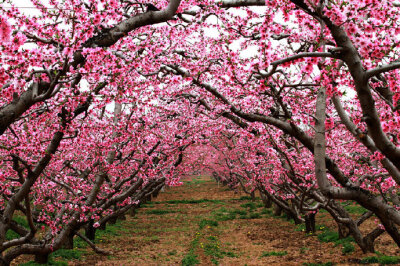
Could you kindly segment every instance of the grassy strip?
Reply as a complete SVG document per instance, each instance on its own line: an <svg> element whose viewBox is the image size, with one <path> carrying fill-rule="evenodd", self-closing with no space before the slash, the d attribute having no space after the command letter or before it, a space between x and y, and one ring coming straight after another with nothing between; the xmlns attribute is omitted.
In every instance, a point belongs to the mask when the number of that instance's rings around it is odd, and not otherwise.
<svg viewBox="0 0 400 266"><path fill-rule="evenodd" d="M286 251L272 251L268 252L263 252L261 256L260 257L260 258L264 257L275 256L279 256L279 257L287 255L289 253Z"/></svg>
<svg viewBox="0 0 400 266"><path fill-rule="evenodd" d="M54 266L63 266L68 265L68 261L78 261L82 259L82 255L86 254L88 252L87 250L88 244L79 237L74 237L74 249L60 249L54 252L49 255L49 260L47 264L39 264L33 261L31 261L19 265L24 266L37 266L41 265ZM113 236L120 236L124 232L130 231L123 221L118 221L114 224L108 224L105 230L96 230L96 239L95 243L101 242L105 239L108 239Z"/></svg>
<svg viewBox="0 0 400 266"><path fill-rule="evenodd" d="M325 263L303 263L303 266L331 266L335 265L335 264L331 262L327 262Z"/></svg>
<svg viewBox="0 0 400 266"><path fill-rule="evenodd" d="M41 265L54 266L61 266L68 265L67 261L76 260L80 260L82 256L82 255L86 253L86 251L82 250L78 250L75 248L70 250L66 249L60 249L51 254L50 254L48 263L44 264L39 264L33 261L32 261L25 263L19 265L22 266L37 266Z"/></svg>
<svg viewBox="0 0 400 266"><path fill-rule="evenodd" d="M355 242L353 238L351 237L350 237L339 239L339 236L337 232L333 231L328 228L324 228L322 233L318 235L318 239L322 242L332 242L336 245L334 246L342 245L342 252L343 254L347 254L352 252L356 249L355 248L353 244Z"/></svg>
<svg viewBox="0 0 400 266"><path fill-rule="evenodd" d="M211 260L213 264L218 265L219 261L217 260L224 258L225 256L230 257L238 257L237 255L232 252L227 252L222 250L220 246L221 244L217 236L216 236L211 235L206 238L206 243L205 241L204 246L201 242L201 247L203 248L204 252L206 255L211 257Z"/></svg>
<svg viewBox="0 0 400 266"><path fill-rule="evenodd" d="M207 203L211 203L224 204L224 202L220 200L202 199L197 199L199 200L194 199L190 199L188 200L172 200L161 202L154 202L155 204L159 203L176 204L192 204Z"/></svg>
<svg viewBox="0 0 400 266"><path fill-rule="evenodd" d="M198 248L201 236L202 235L198 232L197 232L194 239L193 240L190 245L190 248L188 252L182 260L182 266L190 266L199 264L200 262L198 258L198 255L196 255L196 251Z"/></svg>
<svg viewBox="0 0 400 266"><path fill-rule="evenodd" d="M320 242L333 242L335 247L339 245L343 246L342 247L342 252L343 254L347 254L352 252L356 249L353 243L355 243L354 238L350 237L339 239L339 237L338 233L323 225L316 225L317 232L321 232L322 233L317 233L317 236ZM296 226L295 231L305 231L305 224L301 224ZM311 232L310 235L314 235Z"/></svg>
<svg viewBox="0 0 400 266"><path fill-rule="evenodd" d="M398 256L393 256L380 255L376 256L372 256L366 257L360 260L359 264L371 264L378 263L381 265L395 264L399 264L400 262L400 257Z"/></svg>
<svg viewBox="0 0 400 266"><path fill-rule="evenodd" d="M50 259L49 258L49 262L46 264L41 264L31 261L26 263L20 264L18 265L23 266L67 266L68 264L68 262L64 261L54 261Z"/></svg>
<svg viewBox="0 0 400 266"><path fill-rule="evenodd" d="M145 212L146 214L155 215L160 215L172 213L176 213L178 211L172 210L167 210L159 209L155 209L153 210L149 210Z"/></svg>

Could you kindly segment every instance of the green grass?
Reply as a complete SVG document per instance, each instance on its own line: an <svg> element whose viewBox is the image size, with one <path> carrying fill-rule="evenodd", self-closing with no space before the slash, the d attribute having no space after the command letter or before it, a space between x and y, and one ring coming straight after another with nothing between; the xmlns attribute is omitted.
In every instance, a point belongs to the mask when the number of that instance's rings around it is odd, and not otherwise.
<svg viewBox="0 0 400 266"><path fill-rule="evenodd" d="M400 262L400 257L396 256L390 256L382 255L380 256L372 256L366 257L360 260L360 263L363 264L368 264L379 263L380 265L395 264L399 264Z"/></svg>
<svg viewBox="0 0 400 266"><path fill-rule="evenodd" d="M184 184L191 186L193 185L197 185L209 182L210 181L198 178L194 178L188 181L184 181Z"/></svg>
<svg viewBox="0 0 400 266"><path fill-rule="evenodd" d="M304 266L332 266L335 264L331 262L327 262L325 263L303 263Z"/></svg>
<svg viewBox="0 0 400 266"><path fill-rule="evenodd" d="M247 215L247 211L245 210L235 209L231 211L234 213L240 215Z"/></svg>
<svg viewBox="0 0 400 266"><path fill-rule="evenodd" d="M84 251L73 249L59 249L50 255L51 257L62 258L67 260L71 260L74 259L78 260L81 258L82 254L87 253Z"/></svg>
<svg viewBox="0 0 400 266"><path fill-rule="evenodd" d="M15 232L11 230L8 230L6 233L6 240L12 240L20 237L19 234L18 234Z"/></svg>
<svg viewBox="0 0 400 266"><path fill-rule="evenodd" d="M67 266L68 264L68 262L64 261L54 261L50 259L49 259L48 263L44 264L40 264L33 261L30 261L26 263L19 264L19 266Z"/></svg>
<svg viewBox="0 0 400 266"><path fill-rule="evenodd" d="M248 203L241 204L241 209L228 209L224 207L221 208L212 212L213 216L213 220L214 219L217 221L224 221L233 220L237 218L240 219L256 219L261 218L263 213L268 213L264 211L266 209L262 209L260 213L256 213L255 210L258 208L256 203L252 202L248 202Z"/></svg>
<svg viewBox="0 0 400 266"><path fill-rule="evenodd" d="M96 242L100 239L106 239L111 237L109 236L119 236L123 233L129 232L129 226L124 225L124 221L116 220L118 221L114 224L107 224L106 229L104 230L96 230Z"/></svg>
<svg viewBox="0 0 400 266"><path fill-rule="evenodd" d="M140 206L143 208L150 208L156 206L154 205L160 203L158 202L152 201L148 201Z"/></svg>
<svg viewBox="0 0 400 266"><path fill-rule="evenodd" d="M307 250L308 252L309 248L307 247L301 247L300 250L300 254L302 254L306 253Z"/></svg>
<svg viewBox="0 0 400 266"><path fill-rule="evenodd" d="M316 224L315 226L315 230L317 231L321 231L323 232L327 230L327 227L325 225L321 224ZM304 223L296 225L295 230L296 231L300 231L304 232L306 229L306 227Z"/></svg>
<svg viewBox="0 0 400 266"><path fill-rule="evenodd" d="M171 250L173 251L169 251L167 254L168 256L172 256L177 255L177 251L175 250Z"/></svg>
<svg viewBox="0 0 400 266"><path fill-rule="evenodd" d="M195 253L194 255L194 252L190 251L182 260L182 266L187 266L196 265L200 263L200 260L199 262L198 257Z"/></svg>
<svg viewBox="0 0 400 266"><path fill-rule="evenodd" d="M212 213L214 217L213 218L217 221L225 221L232 220L236 219L237 214L241 215L245 215L248 213L244 210L234 209L227 209L224 207L223 207L219 209L212 212Z"/></svg>
<svg viewBox="0 0 400 266"><path fill-rule="evenodd" d="M261 256L259 257L263 258L261 257L277 256L284 256L288 254L288 252L286 251L271 251L269 252L263 252Z"/></svg>
<svg viewBox="0 0 400 266"><path fill-rule="evenodd" d="M272 215L272 210L270 209L265 208L263 209L262 209L260 213L265 215L270 216Z"/></svg>
<svg viewBox="0 0 400 266"><path fill-rule="evenodd" d="M251 201L252 200L251 196L242 196L239 198L234 200L237 200L242 201L246 200L250 200ZM257 197L255 197L255 200L259 200L259 198Z"/></svg>
<svg viewBox="0 0 400 266"><path fill-rule="evenodd" d="M334 242L339 241L339 236L337 232L332 231L328 229L328 230L323 231L322 233L318 235L318 239L322 242Z"/></svg>
<svg viewBox="0 0 400 266"><path fill-rule="evenodd" d="M171 200L163 202L163 203L172 204L191 204L208 203L213 203L224 204L224 202L220 200L202 199L197 199L199 200L194 199L190 199L188 200ZM161 202L156 202L156 204L159 203Z"/></svg>
<svg viewBox="0 0 400 266"><path fill-rule="evenodd" d="M344 207L344 209L350 213L355 214L363 214L368 211L367 210L358 204L354 202L350 201L350 205L349 202L343 203Z"/></svg>
<svg viewBox="0 0 400 266"><path fill-rule="evenodd" d="M148 242L160 241L158 240L160 239L156 234L155 236L151 236L145 237L144 236L143 241Z"/></svg>
<svg viewBox="0 0 400 266"><path fill-rule="evenodd" d="M351 237L344 238L340 239L338 233L330 230L331 229L325 228L323 232L322 233L318 235L318 239L322 242L332 242L336 245L334 246L342 245L342 252L343 254L347 254L352 252L356 249L355 248L353 244L355 242L353 238Z"/></svg>
<svg viewBox="0 0 400 266"><path fill-rule="evenodd" d="M345 254L346 254L354 252L355 248L353 244L349 243L343 243L342 246L342 253Z"/></svg>
<svg viewBox="0 0 400 266"><path fill-rule="evenodd" d="M88 247L88 243L80 238L81 237L75 237L74 240L74 248L77 248L82 249Z"/></svg>
<svg viewBox="0 0 400 266"><path fill-rule="evenodd" d="M182 266L187 266L196 265L200 263L200 262L197 255L195 253L199 245L199 242L201 235L198 231L190 244L190 248L188 252L184 257L181 262Z"/></svg>
<svg viewBox="0 0 400 266"><path fill-rule="evenodd" d="M199 223L199 228L202 229L206 226L211 226L216 227L218 226L218 222L214 220L202 219Z"/></svg>
<svg viewBox="0 0 400 266"><path fill-rule="evenodd" d="M219 265L219 260L225 257L225 256L230 257L237 257L239 256L230 251L228 252L222 250L221 248L221 244L217 236L213 236L211 235L206 238L206 241L204 245L200 244L204 251L205 255L210 256L210 259L214 265Z"/></svg>
<svg viewBox="0 0 400 266"><path fill-rule="evenodd" d="M252 202L246 202L248 203L241 204L240 207L245 208L250 210L254 210L258 208L257 207L256 203Z"/></svg>
<svg viewBox="0 0 400 266"><path fill-rule="evenodd" d="M154 210L149 210L145 211L146 214L155 215L162 215L171 213L175 213L178 212L174 210L170 210L156 209L152 209Z"/></svg>
<svg viewBox="0 0 400 266"><path fill-rule="evenodd" d="M253 213L249 214L248 218L251 219L256 219L261 218L261 214L257 213Z"/></svg>
<svg viewBox="0 0 400 266"><path fill-rule="evenodd" d="M218 259L220 259L224 257L223 253L222 253L220 248L220 244L217 238L218 237L209 237L207 243L203 246L204 252L206 255L211 257L211 262L212 260L213 264L217 265L219 264Z"/></svg>
<svg viewBox="0 0 400 266"><path fill-rule="evenodd" d="M226 212L220 213L220 212L215 214L214 219L217 221L223 221L234 220L236 218L236 214L231 212Z"/></svg>
<svg viewBox="0 0 400 266"><path fill-rule="evenodd" d="M25 217L23 216L19 216L17 215L13 217L13 220L19 224L20 225L28 229L29 229L29 226L27 221ZM11 240L21 237L17 233L11 230L8 230L6 233L6 238L7 240Z"/></svg>

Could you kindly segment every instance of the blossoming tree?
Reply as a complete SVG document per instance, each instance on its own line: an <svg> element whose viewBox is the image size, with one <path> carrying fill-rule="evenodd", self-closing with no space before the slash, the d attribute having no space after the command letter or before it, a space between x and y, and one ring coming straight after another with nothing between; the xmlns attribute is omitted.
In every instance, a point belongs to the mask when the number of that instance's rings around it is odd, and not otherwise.
<svg viewBox="0 0 400 266"><path fill-rule="evenodd" d="M78 235L89 241L94 229L124 214L158 192L164 184L177 185L180 177L193 170L192 166L207 169L219 179L244 188L249 193L257 189L267 202L272 201L298 222L306 222L312 228L315 211L323 207L332 215L344 235L351 234L364 252L373 251L373 241L385 231L400 245L400 237L397 227L400 223L398 191L400 183L399 109L398 62L399 7L391 2L370 0L348 1L283 0L275 1L244 0L136 1L82 1L68 0L43 2L31 0L40 14L28 16L10 1L0 1L0 85L1 89L0 128L1 165L0 180L0 263L7 265L21 254L36 254L38 261L44 261L47 255ZM355 220L334 200L354 200L367 209L367 213ZM378 227L364 236L359 229L360 222L374 216L381 222ZM26 218L28 230L12 219L21 214ZM6 234L15 231L20 237L8 239ZM84 227L88 230L86 237L78 231Z"/></svg>

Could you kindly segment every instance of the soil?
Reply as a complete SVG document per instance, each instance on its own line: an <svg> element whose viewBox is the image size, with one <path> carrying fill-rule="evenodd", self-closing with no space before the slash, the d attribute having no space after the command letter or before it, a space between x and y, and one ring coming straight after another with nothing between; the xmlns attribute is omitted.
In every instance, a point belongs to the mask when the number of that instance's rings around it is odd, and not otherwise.
<svg viewBox="0 0 400 266"><path fill-rule="evenodd" d="M306 265L310 263L322 264L327 263L342 265L356 264L362 258L367 256L355 244L355 251L346 255L342 255L342 246L331 243L319 242L317 235L306 235L303 231L298 231L293 223L283 218L278 218L266 213L259 200L255 201L256 208L251 211L242 204L252 204L250 199L244 199L245 194L232 191L216 183L208 177L199 177L193 180L186 180L182 186L170 188L159 194L158 198L154 199L152 204L147 204L140 208L135 216L127 216L127 219L121 222L122 227L117 235L104 235L97 242L99 247L112 252L111 256L104 256L98 255L88 248L85 254L79 260L69 261L69 265L182 265L183 260L187 262L194 258L201 265ZM376 250L387 255L400 255L398 248L388 236L384 234L376 240ZM228 210L240 210L247 213L247 218L238 215L233 219L215 221L216 213L224 214ZM335 225L329 218L328 214L317 215L317 223L326 225L336 231ZM364 226L363 230L371 230L375 224L373 220ZM261 214L260 218L256 215L250 219L249 213ZM191 203L184 202L191 199Z"/></svg>

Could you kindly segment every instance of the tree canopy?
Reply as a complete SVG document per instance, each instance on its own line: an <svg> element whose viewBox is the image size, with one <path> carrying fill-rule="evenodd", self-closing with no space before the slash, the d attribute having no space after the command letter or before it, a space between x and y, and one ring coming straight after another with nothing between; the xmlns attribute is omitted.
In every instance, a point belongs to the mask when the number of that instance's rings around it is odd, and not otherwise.
<svg viewBox="0 0 400 266"><path fill-rule="evenodd" d="M400 112L399 61L400 6L392 1L362 0L353 1L337 0L221 0L155 1L31 0L37 12L29 14L14 1L1 0L0 5L0 150L0 264L6 265L22 254L46 255L59 248L82 228L97 228L135 208L155 194L165 185L180 185L180 179L196 170L208 172L220 181L249 192L260 191L266 201L272 201L299 223L308 221L321 209L327 210L345 234L352 236L364 252L373 251L373 241L386 231L399 246L400 202L398 197L400 185ZM355 220L338 202L343 200L354 200L369 211ZM362 222L371 217L378 220L376 229L366 233L358 229ZM12 219L22 212L30 228L24 228ZM6 239L10 229L18 234L18 238Z"/></svg>

